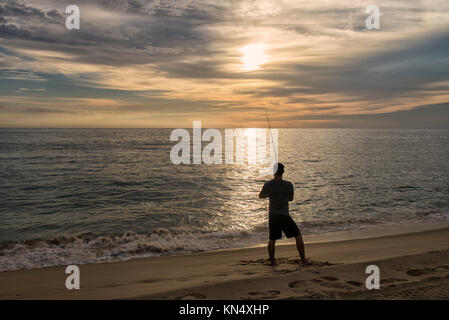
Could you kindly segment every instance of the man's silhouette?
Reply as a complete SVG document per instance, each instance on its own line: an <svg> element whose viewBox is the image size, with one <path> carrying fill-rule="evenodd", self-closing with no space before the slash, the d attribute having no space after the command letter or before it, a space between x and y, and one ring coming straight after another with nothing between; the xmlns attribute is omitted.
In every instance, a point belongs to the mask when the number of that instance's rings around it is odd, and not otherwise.
<svg viewBox="0 0 449 320"><path fill-rule="evenodd" d="M289 214L289 201L293 201L294 195L293 183L282 179L284 171L284 165L278 162L276 172L273 179L265 183L259 195L259 198L269 198L269 237L268 248L269 258L272 265L276 265L275 258L275 241L282 238L282 231L289 238L295 237L297 249L301 258L301 263L308 263L305 256L305 252L303 240L299 228Z"/></svg>

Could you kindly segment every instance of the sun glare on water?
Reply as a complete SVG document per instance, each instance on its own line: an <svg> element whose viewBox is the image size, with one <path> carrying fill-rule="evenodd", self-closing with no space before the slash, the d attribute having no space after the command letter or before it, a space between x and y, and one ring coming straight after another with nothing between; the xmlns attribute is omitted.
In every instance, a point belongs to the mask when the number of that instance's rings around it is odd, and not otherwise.
<svg viewBox="0 0 449 320"><path fill-rule="evenodd" d="M243 54L242 60L243 66L243 70L247 71L251 71L258 70L260 66L268 61L268 57L265 53L266 45L262 44L249 44L242 48L241 50Z"/></svg>

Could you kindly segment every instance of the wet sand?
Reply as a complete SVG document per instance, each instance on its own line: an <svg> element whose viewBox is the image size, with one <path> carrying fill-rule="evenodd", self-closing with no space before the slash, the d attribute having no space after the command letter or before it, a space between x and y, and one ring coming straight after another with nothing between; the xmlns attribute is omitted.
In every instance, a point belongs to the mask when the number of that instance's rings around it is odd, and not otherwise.
<svg viewBox="0 0 449 320"><path fill-rule="evenodd" d="M309 266L301 266L298 262L296 249L292 244L277 245L278 266L270 266L266 259L266 247L226 250L194 254L158 257L122 262L80 265L81 290L66 290L65 285L65 267L61 267L5 272L0 273L0 299L449 299L449 227L436 230L360 239L306 244L307 253L313 263ZM367 290L364 282L368 276L365 272L366 267L373 264L380 268L380 289Z"/></svg>

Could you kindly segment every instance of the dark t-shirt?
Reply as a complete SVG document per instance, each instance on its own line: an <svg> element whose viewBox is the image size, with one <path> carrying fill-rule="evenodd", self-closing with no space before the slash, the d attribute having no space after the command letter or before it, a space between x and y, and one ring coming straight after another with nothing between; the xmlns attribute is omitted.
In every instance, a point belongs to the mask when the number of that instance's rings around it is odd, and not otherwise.
<svg viewBox="0 0 449 320"><path fill-rule="evenodd" d="M293 197L294 191L293 184L288 181L282 180L274 180L274 179L265 183L261 191L263 195L267 195L269 198L269 214L274 214L289 215L289 198Z"/></svg>

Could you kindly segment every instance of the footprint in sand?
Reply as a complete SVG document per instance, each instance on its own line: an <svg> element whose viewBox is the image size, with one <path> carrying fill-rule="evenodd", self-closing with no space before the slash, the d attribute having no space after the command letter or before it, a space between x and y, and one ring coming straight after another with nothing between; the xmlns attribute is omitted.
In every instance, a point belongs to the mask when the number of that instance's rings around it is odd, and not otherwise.
<svg viewBox="0 0 449 320"><path fill-rule="evenodd" d="M427 273L427 271L420 269L411 269L406 272L407 274L408 275L416 277L421 276Z"/></svg>
<svg viewBox="0 0 449 320"><path fill-rule="evenodd" d="M434 268L416 269L411 269L406 271L407 275L418 277L427 274L431 273L440 272L438 273L444 272L447 270L449 270L449 266L444 265L442 266L438 266Z"/></svg>
<svg viewBox="0 0 449 320"><path fill-rule="evenodd" d="M449 275L445 275L447 276L432 276L426 279L426 280L433 281L438 281L442 280L449 279Z"/></svg>
<svg viewBox="0 0 449 320"><path fill-rule="evenodd" d="M381 284L393 284L397 282L405 282L409 280L405 279L393 278L390 278L386 279L382 279L380 280Z"/></svg>
<svg viewBox="0 0 449 320"><path fill-rule="evenodd" d="M337 281L340 279L330 276L325 276L321 277L321 278L328 281L333 281L331 282L336 281Z"/></svg>
<svg viewBox="0 0 449 320"><path fill-rule="evenodd" d="M309 264L305 265L303 265L299 259L280 258L276 258L276 263L277 265L288 264L298 265L298 264L302 267L308 267L306 268L315 267L322 267L335 265L333 264L328 262L324 262L316 261L309 259ZM242 266L251 265L261 265L259 264L270 266L272 265L268 259L258 259L256 260L241 260L239 261L239 265L244 265Z"/></svg>
<svg viewBox="0 0 449 320"><path fill-rule="evenodd" d="M308 281L304 280L296 280L298 281L293 281L288 283L288 287L291 288L299 288L304 286L304 284Z"/></svg>
<svg viewBox="0 0 449 320"><path fill-rule="evenodd" d="M341 282L340 279L332 276L322 276L321 279L316 279L315 283L316 282L321 284L321 286L329 288L338 289L350 289L347 284Z"/></svg>
<svg viewBox="0 0 449 320"><path fill-rule="evenodd" d="M449 266L439 266L434 269L439 272L443 272L447 270L449 270Z"/></svg>
<svg viewBox="0 0 449 320"><path fill-rule="evenodd" d="M280 292L281 291L275 290L270 290L268 291L255 291L247 292L247 293L250 298L259 299L270 299L279 296Z"/></svg>
<svg viewBox="0 0 449 320"><path fill-rule="evenodd" d="M186 300L201 299L205 299L206 297L205 295L198 293L191 293L182 296L176 297L175 300Z"/></svg>
<svg viewBox="0 0 449 320"><path fill-rule="evenodd" d="M362 283L358 281L349 281L345 282L353 286L359 287L363 286L363 283Z"/></svg>
<svg viewBox="0 0 449 320"><path fill-rule="evenodd" d="M251 265L258 265L256 264L270 265L270 263L268 259L258 259L256 260L240 260L239 265L244 265L242 266Z"/></svg>
<svg viewBox="0 0 449 320"><path fill-rule="evenodd" d="M292 272L296 270L283 269L279 269L281 270L276 270L275 273L278 274L287 274Z"/></svg>

